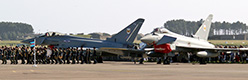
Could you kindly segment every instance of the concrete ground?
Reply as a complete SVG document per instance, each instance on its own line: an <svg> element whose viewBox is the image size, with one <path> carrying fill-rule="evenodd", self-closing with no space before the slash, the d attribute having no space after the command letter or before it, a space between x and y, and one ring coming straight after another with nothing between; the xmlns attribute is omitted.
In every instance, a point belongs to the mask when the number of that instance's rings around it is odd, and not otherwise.
<svg viewBox="0 0 248 80"><path fill-rule="evenodd" d="M42 80L46 79L51 80L155 80L209 80L248 80L248 64L213 64L201 65L197 64L193 65L189 63L173 63L170 65L158 65L155 63L146 62L142 65L136 64L136 65L131 62L120 62L106 61L102 64L73 64L75 65L69 64L52 64L40 65L36 68L31 65L22 64L14 65L8 64L4 65L0 64L0 80Z"/></svg>

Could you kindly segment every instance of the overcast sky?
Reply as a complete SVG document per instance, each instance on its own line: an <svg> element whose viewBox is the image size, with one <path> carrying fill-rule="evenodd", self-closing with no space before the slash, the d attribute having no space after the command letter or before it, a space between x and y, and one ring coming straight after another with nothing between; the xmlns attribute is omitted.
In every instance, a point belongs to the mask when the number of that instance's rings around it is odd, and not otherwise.
<svg viewBox="0 0 248 80"><path fill-rule="evenodd" d="M156 27L161 27L166 21L174 19L183 19L192 21L196 21L201 19L205 19L209 14L214 14L213 21L221 21L233 22L240 21L248 24L248 0L0 0L0 21L17 22L21 22L30 24L33 26L35 33L43 33L49 31L53 31L65 33L85 33L87 34L93 32L104 32L112 34L116 33L134 21L139 18L144 18L145 22L141 28L140 33L147 33L152 31Z"/></svg>

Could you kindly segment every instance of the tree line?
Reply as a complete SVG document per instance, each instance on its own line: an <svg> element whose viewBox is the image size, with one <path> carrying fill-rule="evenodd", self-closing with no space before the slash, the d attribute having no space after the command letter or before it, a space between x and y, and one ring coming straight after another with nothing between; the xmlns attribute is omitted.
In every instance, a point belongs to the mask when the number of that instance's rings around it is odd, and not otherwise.
<svg viewBox="0 0 248 80"><path fill-rule="evenodd" d="M239 21L231 23L223 21L224 22L212 22L210 31L209 36L216 35L237 35L245 33L247 33L247 26L246 24ZM166 21L168 22L164 23L164 27L170 30L179 34L185 35L188 36L195 34L195 33L201 25L203 22L203 20L202 19L198 21L186 21L182 19L178 19L180 20L174 20Z"/></svg>
<svg viewBox="0 0 248 80"><path fill-rule="evenodd" d="M33 32L33 27L31 25L24 23L8 22L0 22L0 40L17 40L24 39L25 36L29 34L31 34L32 36Z"/></svg>

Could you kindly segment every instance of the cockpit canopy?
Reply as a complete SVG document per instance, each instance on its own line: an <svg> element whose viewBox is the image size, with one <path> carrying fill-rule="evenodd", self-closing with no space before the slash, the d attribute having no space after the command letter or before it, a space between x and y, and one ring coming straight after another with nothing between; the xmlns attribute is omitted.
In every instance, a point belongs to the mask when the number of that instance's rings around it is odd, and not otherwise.
<svg viewBox="0 0 248 80"><path fill-rule="evenodd" d="M160 28L156 28L151 32L154 33L168 33L170 31L167 29L162 27Z"/></svg>
<svg viewBox="0 0 248 80"><path fill-rule="evenodd" d="M65 35L65 34L57 32L47 32L43 35L40 36L45 36L49 37L54 36L61 36Z"/></svg>
<svg viewBox="0 0 248 80"><path fill-rule="evenodd" d="M60 36L65 35L65 34L57 32L48 32L44 34L47 36Z"/></svg>

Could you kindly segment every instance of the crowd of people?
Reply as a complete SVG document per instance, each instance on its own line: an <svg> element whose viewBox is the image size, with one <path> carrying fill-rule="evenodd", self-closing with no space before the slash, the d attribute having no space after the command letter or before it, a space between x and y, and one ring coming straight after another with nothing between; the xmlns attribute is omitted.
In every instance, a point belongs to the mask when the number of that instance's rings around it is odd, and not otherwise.
<svg viewBox="0 0 248 80"><path fill-rule="evenodd" d="M220 53L217 57L213 58L208 58L208 62L215 63L246 63L247 61L247 55L248 51L222 51L224 52L220 52ZM217 46L217 48L235 48L233 49L240 48L245 48L242 46Z"/></svg>
<svg viewBox="0 0 248 80"><path fill-rule="evenodd" d="M101 57L96 55L96 51L94 47L93 50L87 49L82 48L84 47L76 48L53 48L47 47L49 48L43 47L35 47L37 48L29 47L24 47L26 46L20 47L9 47L3 46L1 47L0 48L0 59L2 59L2 64L7 64L7 60L10 60L10 64L18 64L18 60L20 60L20 64L34 64L34 60L35 60L37 64L82 64L86 63L87 64L91 64L92 61L94 61L93 64L100 63L102 63Z"/></svg>
<svg viewBox="0 0 248 80"><path fill-rule="evenodd" d="M248 55L247 57L248 51L224 51L226 50L218 52L220 54L217 57L205 58L205 61L208 63L247 63L248 61ZM181 55L181 53L177 54L173 57L172 57L171 61L174 62L199 62L200 58L198 57L197 56L197 55L190 52L189 52L186 54L182 53ZM242 46L216 46L216 48L230 48L234 49L241 48L245 48Z"/></svg>
<svg viewBox="0 0 248 80"><path fill-rule="evenodd" d="M35 47L37 48L21 46L23 47L10 47L4 46L0 47L0 59L2 60L2 64L7 64L7 60L10 60L10 64L18 64L18 59L21 65L22 64L34 64L34 59L37 59L35 60L37 64L82 64L86 63L87 64L91 64L92 61L94 65L95 64L98 63L102 63L102 58L101 56L97 56L95 47L93 50L84 48L83 47L77 48L63 48L37 47ZM247 55L248 51L228 51L230 52L223 51L225 52L220 52L220 53L217 57L211 58L204 58L206 59L205 61L209 63L244 63L248 62L248 58ZM195 55L197 54L187 53L188 54L181 53L177 54L173 57L171 57L171 62L199 62L200 58ZM243 46L238 46L240 47L234 46L217 46L217 48L243 48ZM184 55L183 57L181 56Z"/></svg>

